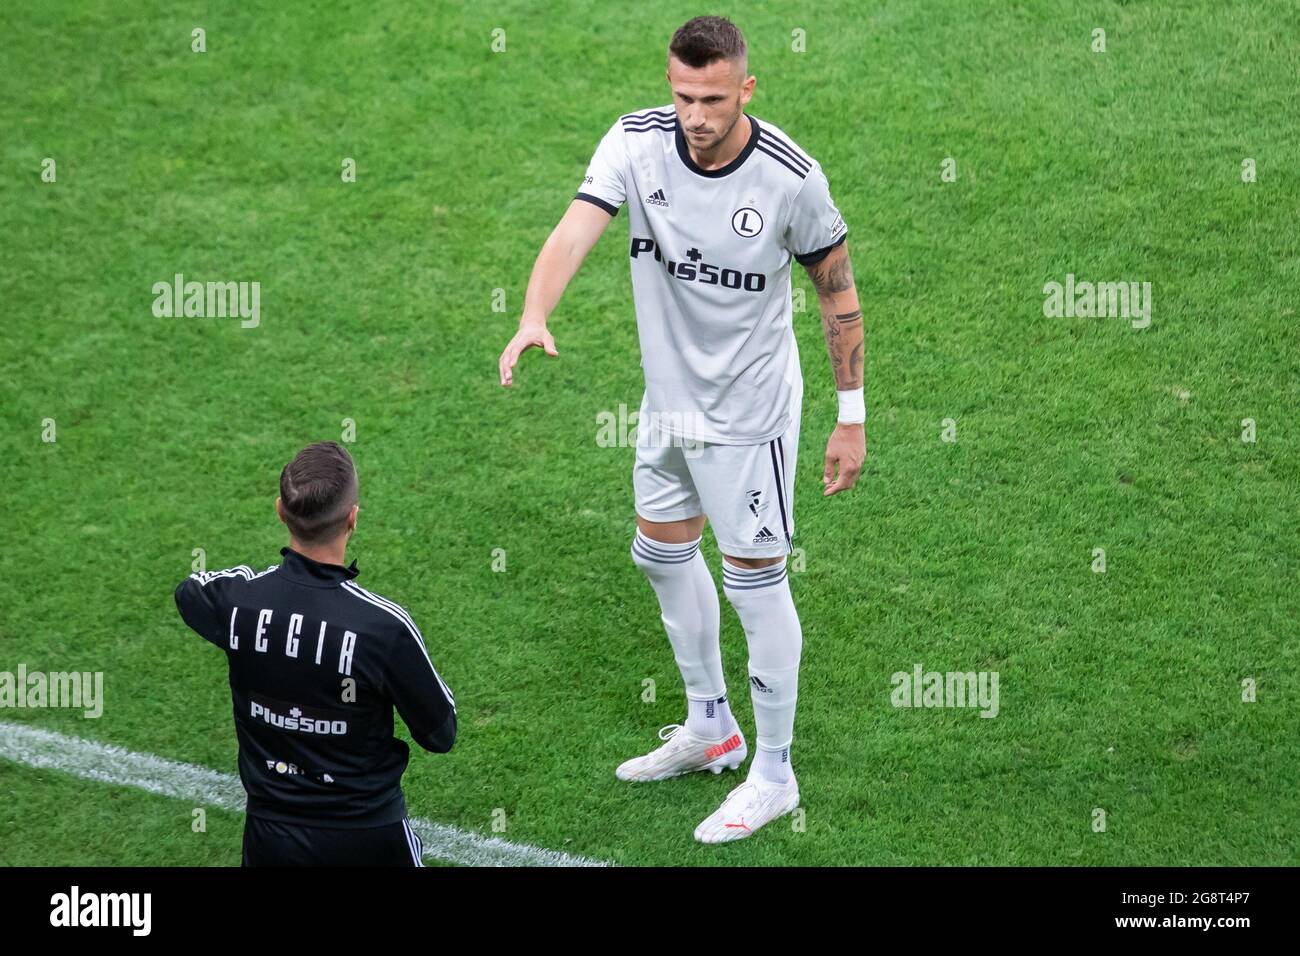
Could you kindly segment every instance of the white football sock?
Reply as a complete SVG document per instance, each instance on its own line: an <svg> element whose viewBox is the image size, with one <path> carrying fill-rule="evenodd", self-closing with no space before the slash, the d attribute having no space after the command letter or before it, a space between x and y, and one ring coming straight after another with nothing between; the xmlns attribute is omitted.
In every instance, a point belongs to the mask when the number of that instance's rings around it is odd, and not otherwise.
<svg viewBox="0 0 1300 956"><path fill-rule="evenodd" d="M688 730L711 739L719 739L730 727L719 728L718 715L732 719L727 705L715 703L726 694L721 661L719 637L720 615L716 586L699 550L700 538L682 544L670 544L647 538L638 528L631 549L632 559L646 574L658 597L663 621L684 683L690 711L706 711L705 702L714 702L714 718L698 717L693 727L688 712Z"/></svg>
<svg viewBox="0 0 1300 956"><path fill-rule="evenodd" d="M760 746L756 750L755 756L749 772L750 776L757 775L768 781L779 783L787 783L792 775L788 747L777 750L770 750Z"/></svg>
<svg viewBox="0 0 1300 956"><path fill-rule="evenodd" d="M728 700L724 697L699 700L688 698L688 709L687 728L693 735L709 740L719 740L733 732L737 726L729 708Z"/></svg>
<svg viewBox="0 0 1300 956"><path fill-rule="evenodd" d="M791 745L798 692L798 672L802 643L801 625L790 593L784 557L780 563L753 570L723 562L725 594L737 612L747 637L751 694L755 715L757 747L778 753Z"/></svg>

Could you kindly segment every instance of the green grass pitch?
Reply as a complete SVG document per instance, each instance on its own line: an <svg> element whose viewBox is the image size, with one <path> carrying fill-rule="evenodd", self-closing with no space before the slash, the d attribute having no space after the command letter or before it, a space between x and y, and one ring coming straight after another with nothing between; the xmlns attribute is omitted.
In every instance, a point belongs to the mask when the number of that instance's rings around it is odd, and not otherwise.
<svg viewBox="0 0 1300 956"><path fill-rule="evenodd" d="M404 783L412 813L487 835L504 810L505 839L626 864L1295 864L1299 857L1300 329L1299 14L1293 3L829 2L805 5L368 2L76 3L6 4L0 14L1 424L0 670L103 670L106 702L98 721L59 710L0 710L1 717L233 772L235 747L223 656L181 625L170 594L201 547L209 568L278 562L275 477L298 447L354 427L363 509L353 548L364 584L411 609L461 709L461 738L449 756L415 755ZM550 320L561 357L526 354L510 391L497 386L496 358L516 325L534 255L570 200L599 138L618 114L668 103L663 53L674 28L699 12L730 14L747 35L758 86L749 112L780 125L823 165L845 220L867 327L868 465L851 494L822 499L819 464L836 406L811 285L796 327L807 385L796 493L804 654L793 761L804 797L805 829L780 823L726 848L695 845L691 831L740 778L708 775L644 786L619 784L612 769L685 711L653 593L630 560L632 449L597 445L597 413L637 407L642 392L622 215L609 227ZM207 834L192 833L186 804L0 760L0 864L235 864L241 817L212 811ZM190 278L261 282L261 322L154 317L152 285L179 272ZM1000 713L892 707L890 675L918 664L935 671L997 671ZM1045 316L1043 285L1066 277L1152 283L1151 323ZM736 714L752 735L743 633L723 601L723 657ZM206 30L206 53L191 52L193 28Z"/></svg>

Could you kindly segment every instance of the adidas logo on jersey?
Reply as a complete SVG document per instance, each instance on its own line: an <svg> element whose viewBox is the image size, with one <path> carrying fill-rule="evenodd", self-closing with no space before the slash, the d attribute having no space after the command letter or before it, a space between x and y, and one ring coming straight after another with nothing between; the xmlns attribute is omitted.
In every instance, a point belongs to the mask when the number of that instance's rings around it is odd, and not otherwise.
<svg viewBox="0 0 1300 956"><path fill-rule="evenodd" d="M752 544L771 544L779 542L777 538L765 525L755 537Z"/></svg>
<svg viewBox="0 0 1300 956"><path fill-rule="evenodd" d="M662 187L645 198L646 204L655 205L666 207L669 205Z"/></svg>

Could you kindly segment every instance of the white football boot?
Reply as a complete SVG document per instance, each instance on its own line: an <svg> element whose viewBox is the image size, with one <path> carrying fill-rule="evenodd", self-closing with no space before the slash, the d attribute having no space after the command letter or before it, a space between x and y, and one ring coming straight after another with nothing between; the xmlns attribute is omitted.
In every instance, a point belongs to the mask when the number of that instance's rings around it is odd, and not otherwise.
<svg viewBox="0 0 1300 956"><path fill-rule="evenodd" d="M693 735L684 725L670 724L660 729L658 737L666 743L650 753L627 760L616 768L616 775L621 781L646 782L662 780L693 772L708 770L718 775L725 769L737 769L749 753L743 735L738 727L727 737L717 740L709 740Z"/></svg>
<svg viewBox="0 0 1300 956"><path fill-rule="evenodd" d="M787 784L769 782L755 775L731 791L720 807L696 828L694 835L698 841L710 844L729 842L749 837L762 826L796 809L800 801L797 783L793 774Z"/></svg>

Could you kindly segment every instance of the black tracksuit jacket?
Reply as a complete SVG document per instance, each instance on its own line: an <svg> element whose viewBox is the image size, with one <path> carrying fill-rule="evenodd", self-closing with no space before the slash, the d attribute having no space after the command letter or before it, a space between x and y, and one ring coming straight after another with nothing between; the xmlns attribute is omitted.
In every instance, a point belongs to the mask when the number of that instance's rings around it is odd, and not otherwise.
<svg viewBox="0 0 1300 956"><path fill-rule="evenodd" d="M374 827L401 821L407 814L399 781L410 757L407 745L394 737L394 706L419 745L432 752L448 752L455 741L457 724L454 699L432 664L419 631L405 609L356 585L357 567L322 564L285 547L282 563L258 574L246 567L192 574L176 588L175 600L186 625L226 652L239 748L239 772L248 796L247 813L262 818L315 826Z"/></svg>

